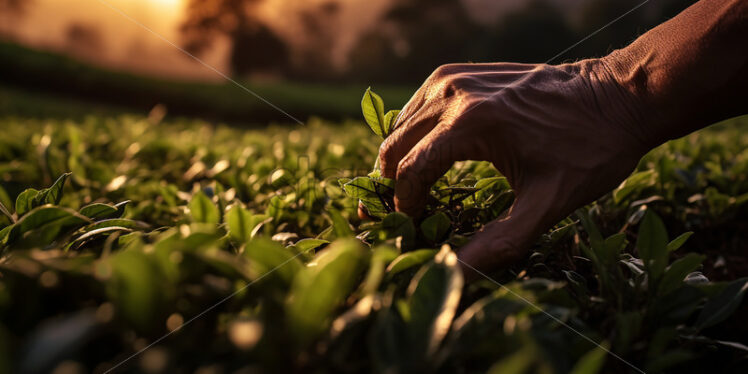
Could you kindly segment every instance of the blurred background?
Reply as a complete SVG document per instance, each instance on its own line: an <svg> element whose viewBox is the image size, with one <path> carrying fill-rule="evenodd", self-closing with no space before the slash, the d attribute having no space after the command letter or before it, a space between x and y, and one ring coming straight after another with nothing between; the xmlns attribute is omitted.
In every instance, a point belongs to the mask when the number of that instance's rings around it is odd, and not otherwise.
<svg viewBox="0 0 748 374"><path fill-rule="evenodd" d="M358 118L360 95L370 85L383 95L388 107L400 107L435 67L448 62L494 62L499 61L544 62L642 2L642 0L0 0L0 114L73 117L92 112L148 111L158 103L171 115L203 117L207 119L257 124L290 119L238 87L187 54L192 54L209 66L233 78L292 115L303 120L313 115L331 119ZM694 0L652 0L551 62L555 63L604 55L692 4Z"/></svg>

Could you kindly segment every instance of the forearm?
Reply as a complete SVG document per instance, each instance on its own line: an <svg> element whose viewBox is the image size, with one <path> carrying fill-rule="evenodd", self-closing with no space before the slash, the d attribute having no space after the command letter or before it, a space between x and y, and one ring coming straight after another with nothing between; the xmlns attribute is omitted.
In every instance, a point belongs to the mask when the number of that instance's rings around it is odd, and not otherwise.
<svg viewBox="0 0 748 374"><path fill-rule="evenodd" d="M649 31L627 47L613 52L604 58L605 64L628 93L632 101L628 105L636 108L639 124L630 129L638 138L652 146L684 135L718 121L735 116L748 113L748 0L701 0L672 19Z"/></svg>

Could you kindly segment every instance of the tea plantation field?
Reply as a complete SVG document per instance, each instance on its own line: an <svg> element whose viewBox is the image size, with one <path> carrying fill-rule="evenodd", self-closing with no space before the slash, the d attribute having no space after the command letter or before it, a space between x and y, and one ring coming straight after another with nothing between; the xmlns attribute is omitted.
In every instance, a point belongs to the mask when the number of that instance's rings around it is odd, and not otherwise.
<svg viewBox="0 0 748 374"><path fill-rule="evenodd" d="M312 119L304 126L276 126L249 130L190 120L165 120L156 113L150 116L90 116L81 121L0 117L0 373L233 373L310 372L581 373L747 372L748 366L748 307L744 300L748 277L748 117L736 119L663 145L646 156L634 174L618 188L560 223L537 240L528 259L472 284L464 284L455 253L481 225L501 215L513 202L510 186L489 163L459 163L434 187L430 212L418 221L390 210L388 182L365 177L373 168L380 140L362 122L332 123ZM356 214L358 199L379 196L379 221L361 221Z"/></svg>

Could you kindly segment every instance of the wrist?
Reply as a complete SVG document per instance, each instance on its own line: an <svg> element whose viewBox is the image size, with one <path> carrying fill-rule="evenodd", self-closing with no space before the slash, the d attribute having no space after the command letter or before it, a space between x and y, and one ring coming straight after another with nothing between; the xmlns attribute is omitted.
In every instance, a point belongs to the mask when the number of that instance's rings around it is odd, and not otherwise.
<svg viewBox="0 0 748 374"><path fill-rule="evenodd" d="M674 120L664 108L666 108L659 95L651 73L647 68L646 57L639 56L636 52L628 49L621 49L614 51L608 55L599 59L600 69L604 71L603 74L608 74L607 78L620 94L618 101L619 105L624 106L629 114L630 120L627 124L627 128L648 150L676 137L670 132Z"/></svg>

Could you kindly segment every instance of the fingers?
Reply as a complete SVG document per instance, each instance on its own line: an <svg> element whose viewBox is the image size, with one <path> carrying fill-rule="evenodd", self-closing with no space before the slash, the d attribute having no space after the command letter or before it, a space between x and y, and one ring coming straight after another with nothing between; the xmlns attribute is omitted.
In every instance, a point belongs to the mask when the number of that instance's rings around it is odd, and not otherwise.
<svg viewBox="0 0 748 374"><path fill-rule="evenodd" d="M469 155L456 139L452 139L454 135L447 126L437 126L434 130L420 140L399 163L397 168L395 192L395 204L397 210L416 217L421 211L425 204L430 187L443 175L447 172L455 161L467 159Z"/></svg>
<svg viewBox="0 0 748 374"><path fill-rule="evenodd" d="M383 176L392 179L396 178L397 168L399 163L411 149L435 127L437 123L437 118L435 115L427 116L422 115L424 111L420 111L413 115L402 115L399 121L396 125L396 130L381 144L379 155L380 163L380 167Z"/></svg>
<svg viewBox="0 0 748 374"><path fill-rule="evenodd" d="M523 258L536 238L563 217L554 202L557 194L552 184L543 183L529 186L517 199L506 217L488 224L478 233L473 237L469 243L459 250L458 255L465 278L469 281L483 277L479 272L485 273L508 266Z"/></svg>

